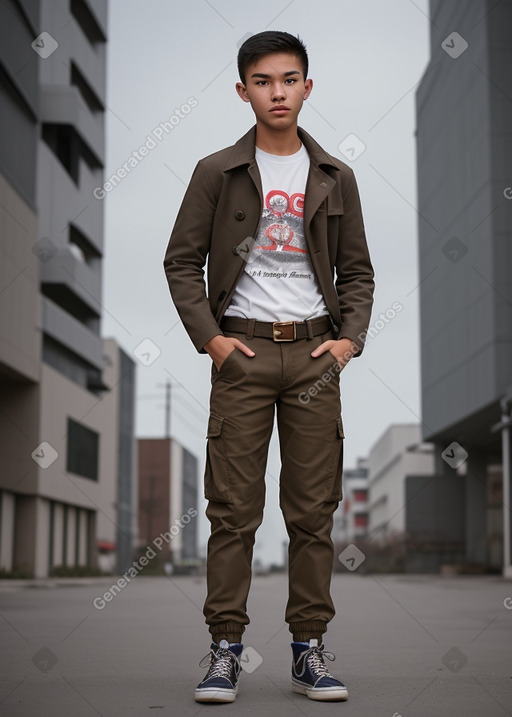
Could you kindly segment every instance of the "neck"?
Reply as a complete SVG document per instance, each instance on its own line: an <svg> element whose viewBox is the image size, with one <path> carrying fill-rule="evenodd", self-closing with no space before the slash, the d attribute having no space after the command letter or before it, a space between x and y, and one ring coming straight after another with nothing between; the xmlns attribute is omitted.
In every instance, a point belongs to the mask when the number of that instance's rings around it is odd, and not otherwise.
<svg viewBox="0 0 512 717"><path fill-rule="evenodd" d="M256 132L256 146L263 151L272 154L285 156L293 154L299 151L301 144L297 131L297 124L281 131L271 130L263 126L257 125Z"/></svg>

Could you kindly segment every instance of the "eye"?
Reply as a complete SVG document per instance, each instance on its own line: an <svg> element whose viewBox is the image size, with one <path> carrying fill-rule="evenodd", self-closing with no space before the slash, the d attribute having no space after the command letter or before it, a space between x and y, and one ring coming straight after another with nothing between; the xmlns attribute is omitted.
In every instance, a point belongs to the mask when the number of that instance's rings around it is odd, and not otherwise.
<svg viewBox="0 0 512 717"><path fill-rule="evenodd" d="M287 78L285 82L287 83L291 83L292 84L296 82L297 80L293 78Z"/></svg>

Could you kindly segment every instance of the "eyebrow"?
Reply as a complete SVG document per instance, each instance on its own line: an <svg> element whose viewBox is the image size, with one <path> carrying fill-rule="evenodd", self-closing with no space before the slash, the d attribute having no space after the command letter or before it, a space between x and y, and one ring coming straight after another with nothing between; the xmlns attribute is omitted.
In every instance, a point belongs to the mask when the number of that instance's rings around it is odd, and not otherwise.
<svg viewBox="0 0 512 717"><path fill-rule="evenodd" d="M255 77L266 79L270 79L271 75L263 73L255 73L251 75L251 78L257 78ZM298 75L302 74L297 70L293 70L283 73L284 78L289 76L298 74Z"/></svg>

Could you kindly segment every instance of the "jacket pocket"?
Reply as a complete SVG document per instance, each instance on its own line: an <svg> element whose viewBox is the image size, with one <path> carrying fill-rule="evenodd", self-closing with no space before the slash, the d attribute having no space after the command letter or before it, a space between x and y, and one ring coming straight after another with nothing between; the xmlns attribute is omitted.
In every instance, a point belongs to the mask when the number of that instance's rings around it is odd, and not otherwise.
<svg viewBox="0 0 512 717"><path fill-rule="evenodd" d="M204 497L209 500L225 503L232 503L229 487L229 477L228 464L225 455L224 417L211 412L208 423L207 436L207 445L205 469L204 482Z"/></svg>

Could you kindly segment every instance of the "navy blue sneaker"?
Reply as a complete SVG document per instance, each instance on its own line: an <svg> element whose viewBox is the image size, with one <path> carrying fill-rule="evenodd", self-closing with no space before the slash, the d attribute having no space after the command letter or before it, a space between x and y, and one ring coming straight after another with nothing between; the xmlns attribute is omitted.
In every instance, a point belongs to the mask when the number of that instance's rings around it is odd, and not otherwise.
<svg viewBox="0 0 512 717"><path fill-rule="evenodd" d="M231 645L225 640L221 640L219 644L211 642L210 651L198 664L202 667L206 667L202 664L205 659L210 658L209 668L205 678L200 682L195 691L195 701L202 702L234 702L238 691L238 679L241 668L240 658L243 650L243 645L239 643Z"/></svg>
<svg viewBox="0 0 512 717"><path fill-rule="evenodd" d="M318 640L310 639L309 644L298 642L291 642L293 652L292 675L292 691L305 695L312 700L327 701L340 701L348 699L348 692L346 686L339 680L331 676L324 661L324 656L332 661L336 658L333 654L324 650L324 644L318 645Z"/></svg>

